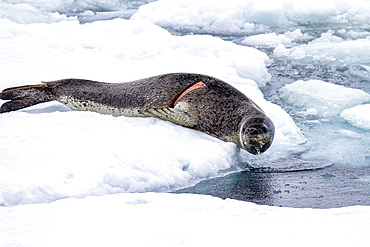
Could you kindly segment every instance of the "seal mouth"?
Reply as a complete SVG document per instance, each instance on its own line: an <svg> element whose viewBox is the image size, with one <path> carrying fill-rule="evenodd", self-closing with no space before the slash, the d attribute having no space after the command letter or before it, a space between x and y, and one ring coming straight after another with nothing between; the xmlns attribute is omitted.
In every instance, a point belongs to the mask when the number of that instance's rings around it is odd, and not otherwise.
<svg viewBox="0 0 370 247"><path fill-rule="evenodd" d="M257 155L258 155L266 151L270 146L272 142L271 139L271 137L267 135L256 135L258 136L253 136L246 138L246 139L243 143L246 150L251 153Z"/></svg>
<svg viewBox="0 0 370 247"><path fill-rule="evenodd" d="M271 146L274 136L275 128L271 120L267 117L263 118L253 118L246 121L244 123L241 130L241 145L243 149L254 155L258 155L264 152Z"/></svg>

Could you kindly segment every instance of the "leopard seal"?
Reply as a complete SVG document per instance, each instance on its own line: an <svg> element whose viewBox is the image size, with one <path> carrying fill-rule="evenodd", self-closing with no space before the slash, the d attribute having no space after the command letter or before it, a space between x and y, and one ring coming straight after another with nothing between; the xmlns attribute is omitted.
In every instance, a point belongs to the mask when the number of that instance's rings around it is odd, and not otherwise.
<svg viewBox="0 0 370 247"><path fill-rule="evenodd" d="M90 111L117 116L140 117L153 117L168 121L203 132L225 141L234 143L240 148L244 149L253 154L259 154L265 152L270 146L274 138L275 128L273 122L251 99L227 83L219 79L206 75L187 73L171 73L124 83L108 83L79 79L65 79L47 82L41 84L9 88L3 90L0 94L0 99L9 100L0 107L0 113L14 111L43 102L58 101L66 105L73 110Z"/></svg>

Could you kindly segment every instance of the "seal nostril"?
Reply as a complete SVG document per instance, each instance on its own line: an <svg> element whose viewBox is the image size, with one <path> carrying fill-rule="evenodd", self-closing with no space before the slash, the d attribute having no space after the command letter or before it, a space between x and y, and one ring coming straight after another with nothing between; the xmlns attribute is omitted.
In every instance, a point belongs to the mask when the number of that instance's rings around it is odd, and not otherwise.
<svg viewBox="0 0 370 247"><path fill-rule="evenodd" d="M248 128L247 131L248 134L251 135L258 135L258 130L255 128Z"/></svg>

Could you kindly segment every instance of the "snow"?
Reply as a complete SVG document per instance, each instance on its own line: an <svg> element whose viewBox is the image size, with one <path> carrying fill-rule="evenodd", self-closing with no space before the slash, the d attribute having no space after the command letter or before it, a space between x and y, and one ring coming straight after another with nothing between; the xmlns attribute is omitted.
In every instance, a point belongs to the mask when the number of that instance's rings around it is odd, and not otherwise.
<svg viewBox="0 0 370 247"><path fill-rule="evenodd" d="M50 80L67 76L72 77L86 77L109 81L123 81L141 78L157 74L176 71L205 73L230 81L250 84L250 94L256 94L255 82L262 87L270 78L265 65L269 63L269 59L264 53L252 48L239 46L208 35L198 36L189 35L181 37L173 36L165 30L150 23L139 21L130 21L119 19L102 22L97 22L81 25L75 20L46 24L30 24L26 25L18 24L5 20L0 20L3 30L1 34L3 38L3 58L7 63L7 73L2 73L1 78L11 75L12 81L23 81L18 78L14 78L15 71L20 69L31 76L28 81ZM19 68L19 65L12 67L18 57L29 60L26 66ZM41 74L29 72L40 70L41 63L45 72ZM104 60L105 73L100 73L102 62ZM38 56L38 64L31 61ZM23 44L24 49L18 49ZM121 71L119 77L115 76ZM68 75L63 72L68 70ZM154 67L150 64L158 64Z"/></svg>
<svg viewBox="0 0 370 247"><path fill-rule="evenodd" d="M284 246L332 246L367 246L370 239L369 233L370 208L361 206L324 210L283 208L263 206L228 199L224 200L208 196L184 194L145 193L141 194L133 193L91 197L82 199L70 198L47 204L21 205L9 208L0 208L2 219L0 223L0 246L51 246L87 246L189 246L222 245L245 246L247 244L266 246L284 244Z"/></svg>
<svg viewBox="0 0 370 247"><path fill-rule="evenodd" d="M365 246L369 243L370 206L361 206L322 210L269 207L233 200L223 200L209 196L168 194L168 192L193 185L201 180L226 174L240 169L239 162L252 160L252 156L233 145L199 132L156 119L114 117L88 112L75 112L56 102L49 102L19 111L0 115L0 246L103 246L145 246L193 246L221 244L266 246L280 244L286 246L338 245ZM361 0L301 1L291 0L268 1L252 0L211 1L207 0L187 0L131 1L127 0L101 1L94 0L76 1L69 0L23 1L3 0L0 7L0 88L74 77L109 82L123 82L169 72L186 72L207 74L223 79L243 92L259 105L274 122L277 131L274 142L263 158L271 161L304 150L307 135L298 128L289 114L278 105L266 100L261 91L272 79L267 69L273 59L284 59L289 61L306 63L319 62L342 69L349 68L352 74L368 80L370 76L369 45L370 8L369 1ZM295 81L283 87L280 92L281 99L309 121L332 124L336 118L342 121L339 129L332 131L338 136L337 145L327 142L327 131L323 129L319 131L306 157L325 158L336 163L353 161L359 164L368 164L369 152L359 147L354 156L346 158L348 147L341 145L344 137L350 147L356 141L366 141L370 121L368 117L370 96L364 90L354 89L327 82L323 80ZM162 28L180 32L184 30L202 34L233 35L240 37L241 46L210 35L191 35L177 36ZM325 31L321 35L313 36L306 33L306 28L322 27ZM129 20L111 18L121 15L133 15L132 7L143 4ZM253 47L266 47L274 51L271 58ZM80 24L81 17L94 22ZM359 179L370 181L366 174ZM327 148L334 152L322 152Z"/></svg>
<svg viewBox="0 0 370 247"><path fill-rule="evenodd" d="M50 202L62 198L68 197L127 192L163 191L188 185L199 179L217 175L221 171L233 167L238 150L234 144L224 142L204 134L166 122L154 119L140 119L120 117L106 116L88 112L69 112L36 113L11 113L1 119L1 128L8 131L1 131L0 155L2 162L0 169L0 194L3 200L2 204L8 206L21 204Z"/></svg>

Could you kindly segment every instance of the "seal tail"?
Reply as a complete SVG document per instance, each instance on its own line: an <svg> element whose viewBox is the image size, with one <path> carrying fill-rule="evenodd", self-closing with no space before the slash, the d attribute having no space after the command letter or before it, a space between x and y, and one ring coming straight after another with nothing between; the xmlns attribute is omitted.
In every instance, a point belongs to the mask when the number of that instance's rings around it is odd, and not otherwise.
<svg viewBox="0 0 370 247"><path fill-rule="evenodd" d="M52 92L52 87L45 83L46 84L31 85L16 87L8 88L3 90L0 94L0 100L11 100L4 103L0 108L0 113L4 113L14 111L21 109L41 103L51 101L55 99Z"/></svg>

